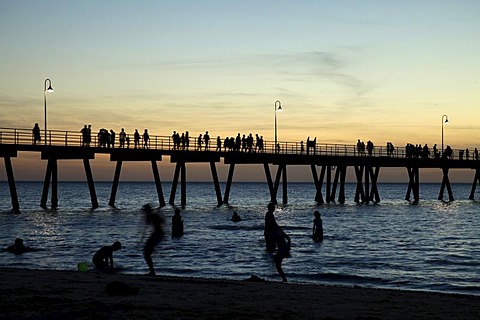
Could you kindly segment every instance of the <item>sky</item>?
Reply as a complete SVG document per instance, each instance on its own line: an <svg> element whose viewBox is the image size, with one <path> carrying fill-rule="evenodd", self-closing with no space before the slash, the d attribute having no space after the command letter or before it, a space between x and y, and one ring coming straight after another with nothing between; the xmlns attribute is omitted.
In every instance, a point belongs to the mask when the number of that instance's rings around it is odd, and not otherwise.
<svg viewBox="0 0 480 320"><path fill-rule="evenodd" d="M456 149L477 147L480 130L480 78L480 2L463 0L449 1L369 1L279 0L248 1L130 1L0 0L0 114L0 127L30 129L37 121L43 131L45 79L50 79L55 92L47 94L48 129L79 131L86 124L91 124L94 131L103 127L116 131L148 128L150 134L169 136L174 130L195 136L208 130L211 136L234 136L237 132L259 134L269 141L274 139L274 102L280 99L284 112L278 114L278 140L283 141L300 141L312 136L322 143L354 144L358 139L372 141L378 146L390 141L397 147L407 144L441 144L442 115L448 115L449 123L445 127L444 142ZM46 164L38 154L22 153L13 162L16 178L20 180L43 180ZM132 163L124 166L122 180L151 180L150 164ZM81 161L60 161L59 178L65 180L85 180ZM98 156L92 163L95 179L110 181L115 167L106 157ZM211 180L208 165L192 165L187 174L192 180ZM406 169L381 171L380 180L408 182ZM237 170L237 180L255 180L264 168L247 167ZM310 168L292 168L289 181L311 181ZM159 164L163 180L172 180L172 166L167 158ZM459 180L473 181L473 172L458 172ZM432 171L425 176L441 182L441 173ZM226 168L219 163L220 179L226 181ZM0 180L6 180L5 173L0 170Z"/></svg>

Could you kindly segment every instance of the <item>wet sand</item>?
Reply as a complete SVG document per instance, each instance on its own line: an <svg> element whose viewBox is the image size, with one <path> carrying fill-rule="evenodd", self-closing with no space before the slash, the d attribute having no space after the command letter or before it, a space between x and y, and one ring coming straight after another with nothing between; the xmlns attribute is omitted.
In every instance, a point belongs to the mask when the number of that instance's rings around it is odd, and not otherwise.
<svg viewBox="0 0 480 320"><path fill-rule="evenodd" d="M71 271L55 271L0 268L0 319L22 319L26 318L45 319L187 319L383 319L480 319L480 296L409 291L343 287L327 286L273 282L255 282L157 276L127 275L112 275ZM138 293L131 295L110 295L105 292L106 285L116 281L138 289ZM121 288L114 293L121 293Z"/></svg>

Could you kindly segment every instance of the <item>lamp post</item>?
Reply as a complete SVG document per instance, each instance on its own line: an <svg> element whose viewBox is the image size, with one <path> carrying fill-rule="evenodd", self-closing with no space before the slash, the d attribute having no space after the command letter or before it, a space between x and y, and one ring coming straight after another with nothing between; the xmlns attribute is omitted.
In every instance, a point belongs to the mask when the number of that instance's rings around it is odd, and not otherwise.
<svg viewBox="0 0 480 320"><path fill-rule="evenodd" d="M281 103L278 99L274 104L274 113L275 117L274 128L274 149L275 151L273 152L277 153L277 111L282 111L282 108ZM277 106L278 103L278 108Z"/></svg>
<svg viewBox="0 0 480 320"><path fill-rule="evenodd" d="M44 83L44 137L45 141L44 142L46 146L47 142L47 104L46 93L49 92L53 92L54 90L52 87L50 79L46 79ZM49 84L48 89L47 86L47 81Z"/></svg>
<svg viewBox="0 0 480 320"><path fill-rule="evenodd" d="M444 123L448 123L449 121L448 122L448 117L447 115L443 115L442 118L442 155L443 157L444 149Z"/></svg>

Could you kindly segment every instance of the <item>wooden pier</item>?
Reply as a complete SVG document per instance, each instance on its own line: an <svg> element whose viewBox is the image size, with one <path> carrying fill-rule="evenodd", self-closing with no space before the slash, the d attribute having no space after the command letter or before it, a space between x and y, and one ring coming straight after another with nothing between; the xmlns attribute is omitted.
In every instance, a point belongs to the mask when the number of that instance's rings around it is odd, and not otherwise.
<svg viewBox="0 0 480 320"><path fill-rule="evenodd" d="M180 181L180 204L183 208L187 203L187 164L192 163L209 163L218 206L229 203L230 194L236 165L253 164L263 166L270 195L270 199L265 200L276 204L280 183L282 187L282 204L288 204L288 182L287 167L292 166L310 166L315 189L314 198L318 204L335 202L344 203L346 198L345 191L345 181L348 168L353 168L356 180L355 194L353 198L356 203L377 203L381 201L377 183L381 168L402 167L406 169L409 179L405 199L417 204L420 199L420 169L433 168L442 170L443 175L438 200L444 200L444 190L448 191L448 201L454 200L449 178L449 169L470 169L474 170L470 199L474 199L476 187L480 180L480 162L478 158L464 159L456 155L461 153L455 150L450 157L424 157L407 155L405 148L397 148L393 153L384 147L375 147L370 156L358 151L356 145L323 144L310 141L309 148L313 148L313 152L305 153L300 142L280 142L277 148L270 141L264 141L262 149L238 150L217 149L216 144L208 147L199 149L194 146L187 148L181 148L174 146L171 136L151 136L147 148L132 148L132 146L121 148L99 147L95 137L89 146L83 146L80 132L50 130L45 135L48 140L33 145L30 129L20 129L0 128L0 155L4 160L11 198L13 212L20 212L20 208L15 183L14 172L11 159L17 157L18 151L41 152L41 159L47 161L44 184L40 204L41 208L47 208L48 194L51 186L51 209L58 208L58 160L82 160L90 193L92 209L99 206L95 190L94 180L90 166L90 160L94 160L96 154L110 154L110 161L117 162L110 197L108 204L114 208L123 163L131 161L147 161L151 163L159 204L162 207L166 205L160 174L157 164L166 155L175 166L168 204L175 205L177 188ZM222 196L216 165L223 160L229 167L225 189ZM271 172L271 168L276 168L276 172Z"/></svg>

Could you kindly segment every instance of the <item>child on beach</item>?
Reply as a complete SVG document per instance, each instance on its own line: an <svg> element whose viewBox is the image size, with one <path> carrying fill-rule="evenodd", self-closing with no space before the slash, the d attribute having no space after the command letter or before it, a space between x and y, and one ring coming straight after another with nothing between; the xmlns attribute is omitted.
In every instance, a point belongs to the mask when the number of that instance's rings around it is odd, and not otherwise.
<svg viewBox="0 0 480 320"><path fill-rule="evenodd" d="M111 246L104 246L99 249L94 255L92 261L96 267L97 269L102 270L109 268L113 268L113 252L121 249L121 244L119 241L115 241Z"/></svg>

